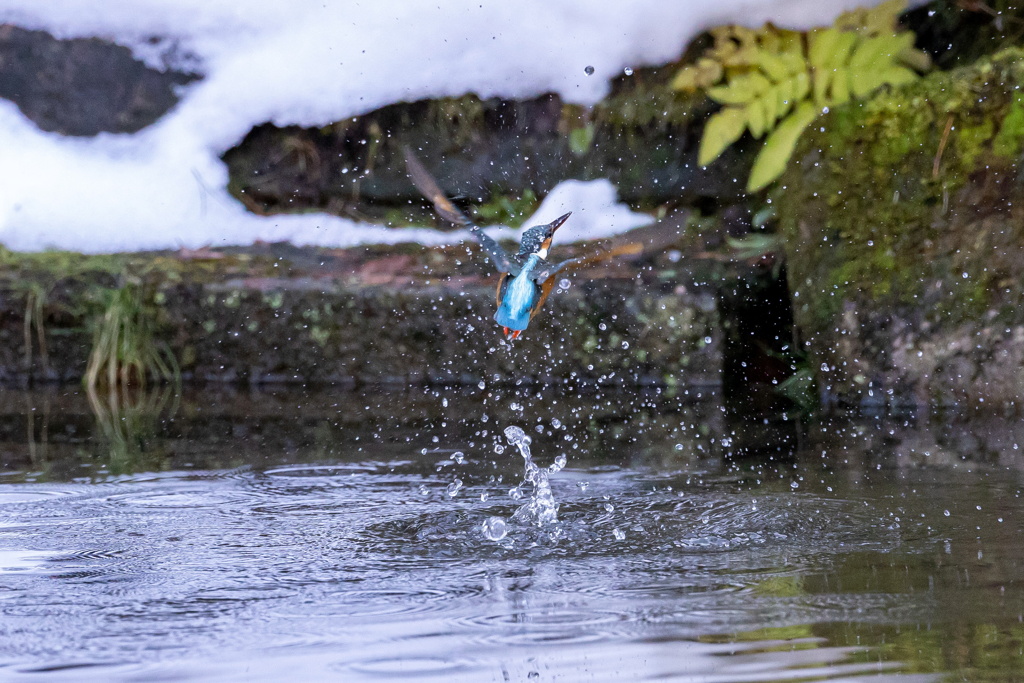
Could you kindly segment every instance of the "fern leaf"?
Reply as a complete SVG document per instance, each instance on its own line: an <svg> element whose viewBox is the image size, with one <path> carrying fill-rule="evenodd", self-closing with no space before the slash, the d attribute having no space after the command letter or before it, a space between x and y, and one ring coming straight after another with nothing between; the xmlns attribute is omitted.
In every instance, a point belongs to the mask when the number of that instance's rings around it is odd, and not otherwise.
<svg viewBox="0 0 1024 683"><path fill-rule="evenodd" d="M793 78L794 88L793 98L794 103L805 100L810 92L810 78L806 71L795 74Z"/></svg>
<svg viewBox="0 0 1024 683"><path fill-rule="evenodd" d="M922 50L911 47L899 54L898 58L901 63L919 72L927 71L931 67L932 63L930 55Z"/></svg>
<svg viewBox="0 0 1024 683"><path fill-rule="evenodd" d="M825 106L830 103L829 98L830 91L836 104L849 100L848 82L844 66L857 42L857 35L850 31L842 31L834 29L827 29L815 33L809 47L809 59L812 69L814 102L819 106ZM840 79L845 81L836 85L835 81Z"/></svg>
<svg viewBox="0 0 1024 683"><path fill-rule="evenodd" d="M776 100L776 120L787 115L794 106L796 102L795 91L795 84L794 79L789 79L781 83L775 88Z"/></svg>
<svg viewBox="0 0 1024 683"><path fill-rule="evenodd" d="M849 59L849 68L854 72L872 69L882 63L894 61L904 50L913 45L914 34L909 33L880 35L865 39L858 44Z"/></svg>
<svg viewBox="0 0 1024 683"><path fill-rule="evenodd" d="M904 66L890 65L868 71L856 71L851 73L850 86L854 96L863 97L872 92L879 87L886 84L896 86L911 82L917 79L917 74Z"/></svg>
<svg viewBox="0 0 1024 683"><path fill-rule="evenodd" d="M741 136L746 127L746 117L743 109L736 107L726 107L709 118L704 128L698 155L698 163L702 166L706 166L716 159L724 150Z"/></svg>
<svg viewBox="0 0 1024 683"><path fill-rule="evenodd" d="M836 51L844 33L834 28L812 30L808 35L808 61L813 68L825 68L832 62L832 56Z"/></svg>
<svg viewBox="0 0 1024 683"><path fill-rule="evenodd" d="M813 99L816 105L820 107L825 107L828 103L828 92L834 72L829 70L819 69L814 72L813 77Z"/></svg>
<svg viewBox="0 0 1024 683"><path fill-rule="evenodd" d="M774 113L774 117L770 119L770 128L778 120L787 115L797 103L806 99L810 88L810 77L805 71L793 75L788 79L776 85L774 89L775 99L775 105L768 108L769 113Z"/></svg>
<svg viewBox="0 0 1024 683"><path fill-rule="evenodd" d="M778 54L762 48L758 52L758 66L771 81L778 82L786 79L790 74L790 68L786 61Z"/></svg>
<svg viewBox="0 0 1024 683"><path fill-rule="evenodd" d="M684 91L693 91L711 87L720 81L723 75L723 69L720 62L706 58L701 58L696 64L681 69L672 81L672 88Z"/></svg>
<svg viewBox="0 0 1024 683"><path fill-rule="evenodd" d="M789 74L795 74L808 71L809 66L802 49L781 53L780 57L785 64Z"/></svg>
<svg viewBox="0 0 1024 683"><path fill-rule="evenodd" d="M727 85L707 89L710 98L722 104L729 105L742 105L748 103L771 87L771 82L757 71L733 77Z"/></svg>
<svg viewBox="0 0 1024 683"><path fill-rule="evenodd" d="M752 100L744 109L746 117L747 126L753 137L760 138L768 128L767 115L765 104L766 98L763 97Z"/></svg>
<svg viewBox="0 0 1024 683"><path fill-rule="evenodd" d="M762 189L781 175L793 153L797 140L806 127L818 116L819 111L810 101L804 101L797 106L793 113L786 117L768 137L753 166L747 187L747 192L754 192Z"/></svg>
<svg viewBox="0 0 1024 683"><path fill-rule="evenodd" d="M774 127L779 117L777 90L779 86L778 84L762 95L759 99L764 116L765 129L769 130Z"/></svg>
<svg viewBox="0 0 1024 683"><path fill-rule="evenodd" d="M831 81L831 99L834 104L839 105L848 102L850 98L850 72L846 67L834 69Z"/></svg>

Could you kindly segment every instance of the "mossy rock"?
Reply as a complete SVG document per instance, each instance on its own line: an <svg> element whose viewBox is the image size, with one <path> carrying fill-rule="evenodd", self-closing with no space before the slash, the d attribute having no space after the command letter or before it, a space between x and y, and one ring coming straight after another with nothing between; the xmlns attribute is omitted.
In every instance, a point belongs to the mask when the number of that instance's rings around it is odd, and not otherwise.
<svg viewBox="0 0 1024 683"><path fill-rule="evenodd" d="M931 75L921 81L830 112L804 136L774 196L785 237L795 318L824 395L856 403L876 403L899 400L945 404L1018 403L1024 398L1024 248L1024 189L1019 167L1024 145L1024 50L1010 49L965 68Z"/></svg>

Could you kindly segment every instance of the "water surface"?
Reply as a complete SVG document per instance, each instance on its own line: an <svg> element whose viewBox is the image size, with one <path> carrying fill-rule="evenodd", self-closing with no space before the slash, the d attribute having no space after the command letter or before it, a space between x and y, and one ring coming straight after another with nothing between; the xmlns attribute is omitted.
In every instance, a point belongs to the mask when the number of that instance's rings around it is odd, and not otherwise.
<svg viewBox="0 0 1024 683"><path fill-rule="evenodd" d="M203 392L182 397L154 394L94 402L65 391L3 393L0 405L0 675L5 680L301 680L590 681L1018 680L1024 670L1022 460L1017 420L987 417L956 421L915 416L839 416L809 424L785 414L728 415L714 395L503 393L486 389L456 392ZM568 465L549 476L559 521L537 526L511 520L532 492L509 496L523 478L523 460L502 434L510 424L523 427L541 468L565 454ZM481 528L493 516L507 520L507 536L492 541Z"/></svg>

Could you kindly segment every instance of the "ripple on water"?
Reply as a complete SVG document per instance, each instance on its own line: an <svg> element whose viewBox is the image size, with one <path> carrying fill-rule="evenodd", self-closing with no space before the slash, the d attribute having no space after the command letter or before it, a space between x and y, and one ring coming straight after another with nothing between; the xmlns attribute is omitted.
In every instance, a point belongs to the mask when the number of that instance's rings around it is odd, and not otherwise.
<svg viewBox="0 0 1024 683"><path fill-rule="evenodd" d="M131 492L111 495L106 498L107 502L122 505L149 508L174 509L200 509L217 508L247 502L248 496L242 492L220 491L214 491L202 489L192 490L150 491Z"/></svg>
<svg viewBox="0 0 1024 683"><path fill-rule="evenodd" d="M634 617L627 611L557 608L533 608L529 609L514 609L489 615L466 617L457 622L476 634L471 638L477 642L498 645L560 645L589 643L621 637L634 631L636 626Z"/></svg>
<svg viewBox="0 0 1024 683"><path fill-rule="evenodd" d="M7 484L4 491L0 492L0 506L7 505L27 504L48 501L58 497L74 495L75 491L70 490L39 489L32 486L28 486L24 488L13 487Z"/></svg>
<svg viewBox="0 0 1024 683"><path fill-rule="evenodd" d="M267 477L276 478L301 479L319 479L327 477L350 477L354 475L362 475L385 474L391 472L395 467L406 463L361 462L363 463L344 463L328 465L310 465L306 464L285 466L266 470L262 473Z"/></svg>
<svg viewBox="0 0 1024 683"><path fill-rule="evenodd" d="M337 667L341 669L384 677L399 676L406 678L417 679L423 677L434 677L470 671L479 667L476 661L466 658L430 657L402 657L373 659Z"/></svg>
<svg viewBox="0 0 1024 683"><path fill-rule="evenodd" d="M449 611L456 601L475 598L482 592L482 588L466 586L435 588L389 587L346 589L318 593L316 606L298 605L291 609L276 612L279 616L301 618L313 613L320 617L372 617L405 615Z"/></svg>
<svg viewBox="0 0 1024 683"><path fill-rule="evenodd" d="M553 553L563 557L679 557L681 553L708 561L717 554L723 557L711 564L728 563L727 556L736 552L755 553L747 561L757 563L757 555L772 556L784 550L792 563L819 556L825 547L830 552L895 548L900 542L899 530L882 527L875 513L851 501L824 499L796 493L759 496L695 494L683 497L671 492L640 496L630 492L612 497L612 505L602 497L578 498L562 503L559 522L541 527L512 523L513 506L501 505L433 508L415 515L381 520L364 515L352 541L365 553L409 560L434 561L511 555L541 557ZM507 536L498 541L487 540L481 531L484 520L495 515L508 519Z"/></svg>
<svg viewBox="0 0 1024 683"><path fill-rule="evenodd" d="M45 573L46 563L58 553L54 551L26 550L0 550L0 574L13 573Z"/></svg>

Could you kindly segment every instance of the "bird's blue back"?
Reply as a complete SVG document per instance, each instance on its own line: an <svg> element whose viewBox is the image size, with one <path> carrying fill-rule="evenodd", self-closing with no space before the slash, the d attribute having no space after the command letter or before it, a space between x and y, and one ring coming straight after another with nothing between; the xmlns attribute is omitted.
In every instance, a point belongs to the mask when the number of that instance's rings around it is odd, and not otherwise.
<svg viewBox="0 0 1024 683"><path fill-rule="evenodd" d="M530 319L530 313L540 294L540 289L532 278L532 273L541 260L539 255L533 253L528 258L519 274L513 278L506 288L504 296L494 318L498 324L511 330L526 330Z"/></svg>

